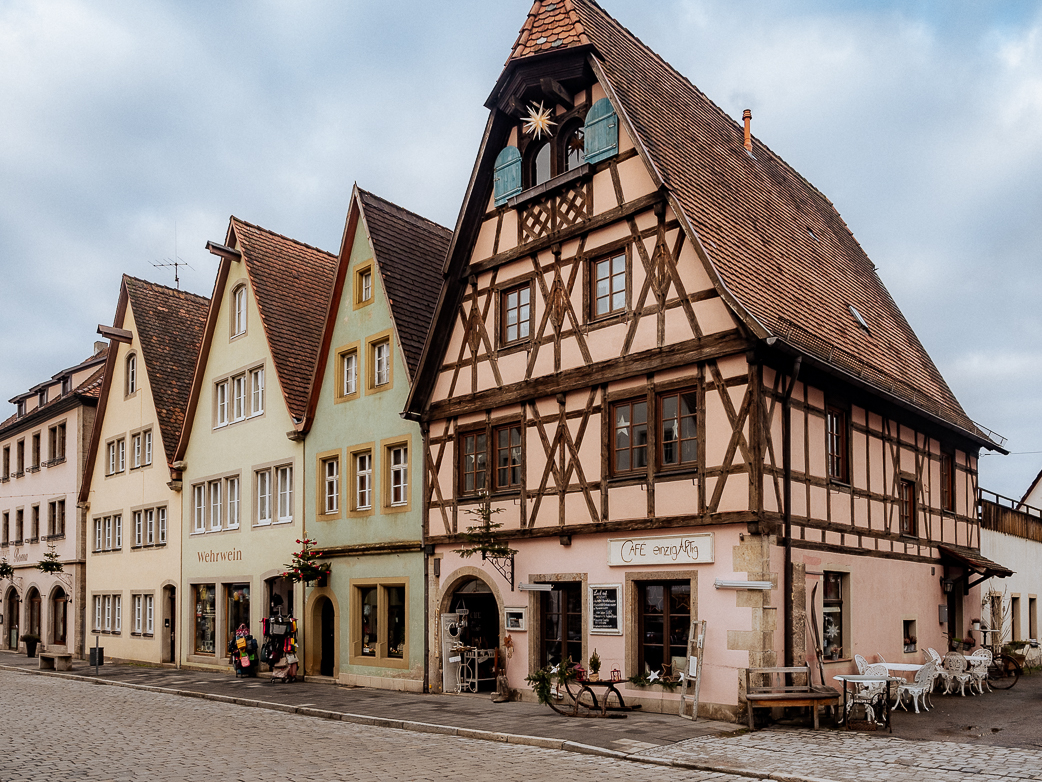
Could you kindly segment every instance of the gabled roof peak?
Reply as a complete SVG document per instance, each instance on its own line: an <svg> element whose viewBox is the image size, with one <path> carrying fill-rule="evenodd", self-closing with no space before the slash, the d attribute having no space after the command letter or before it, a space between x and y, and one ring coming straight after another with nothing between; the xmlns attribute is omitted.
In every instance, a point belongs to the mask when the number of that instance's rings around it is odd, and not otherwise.
<svg viewBox="0 0 1042 782"><path fill-rule="evenodd" d="M290 243L327 256L335 257L335 254L317 247L279 233L242 219L232 215L229 219L233 226L238 225L266 234L273 238Z"/></svg>
<svg viewBox="0 0 1042 782"><path fill-rule="evenodd" d="M572 0L535 0L526 20L512 49L508 62L542 52L591 44Z"/></svg>

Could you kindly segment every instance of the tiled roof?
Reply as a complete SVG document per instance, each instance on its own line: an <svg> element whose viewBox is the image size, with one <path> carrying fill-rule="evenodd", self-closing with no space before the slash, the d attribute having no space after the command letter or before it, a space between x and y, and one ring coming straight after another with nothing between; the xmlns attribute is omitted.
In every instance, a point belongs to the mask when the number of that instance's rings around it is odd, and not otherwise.
<svg viewBox="0 0 1042 782"><path fill-rule="evenodd" d="M337 256L243 221L233 216L230 221L251 282L278 378L289 413L296 419L303 419L336 270Z"/></svg>
<svg viewBox="0 0 1042 782"><path fill-rule="evenodd" d="M942 556L953 560L958 564L988 577L995 576L1002 578L1008 577L1014 574L1012 570L983 556L979 551L954 544L938 545L938 549Z"/></svg>
<svg viewBox="0 0 1042 782"><path fill-rule="evenodd" d="M409 370L410 378L414 377L443 283L442 268L452 235L452 231L359 188L362 210L373 246L382 281L390 302L391 311Z"/></svg>
<svg viewBox="0 0 1042 782"><path fill-rule="evenodd" d="M585 33L583 25L571 0L536 0L512 50L509 61L545 51L589 44L590 40Z"/></svg>
<svg viewBox="0 0 1042 782"><path fill-rule="evenodd" d="M207 298L124 275L123 279L133 311L138 337L149 380L168 463L172 462L191 390L194 370L204 331L209 303Z"/></svg>
<svg viewBox="0 0 1042 782"><path fill-rule="evenodd" d="M103 365L72 391L74 394L82 398L99 399L105 376L105 365Z"/></svg>
<svg viewBox="0 0 1042 782"><path fill-rule="evenodd" d="M52 380L71 375L92 364L97 364L98 368L81 383L72 390L71 394L82 399L99 399L105 372L105 365L104 360L107 356L109 346L106 344L91 356L77 364L56 374ZM48 410L69 398L70 394L63 394L49 399L43 406L29 410L24 416L18 416L16 412L0 424L0 436L5 435L7 429L23 421L35 421L46 416ZM24 398L24 394L13 399ZM48 382L40 386L52 385Z"/></svg>
<svg viewBox="0 0 1042 782"><path fill-rule="evenodd" d="M756 333L778 336L804 351L862 377L872 385L895 394L975 435L984 436L967 416L876 273L876 269L830 201L766 146L754 139L752 156L743 148L743 129L687 80L591 0L570 0L586 34L603 61L604 73L638 139L682 209L726 287ZM851 305L865 318L869 332L859 326L850 310ZM832 348L845 358L837 363Z"/></svg>

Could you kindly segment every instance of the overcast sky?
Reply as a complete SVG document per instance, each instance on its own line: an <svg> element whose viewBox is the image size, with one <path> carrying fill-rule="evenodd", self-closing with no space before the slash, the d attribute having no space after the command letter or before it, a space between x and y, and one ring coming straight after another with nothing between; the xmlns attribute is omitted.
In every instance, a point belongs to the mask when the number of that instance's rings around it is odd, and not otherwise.
<svg viewBox="0 0 1042 782"><path fill-rule="evenodd" d="M152 267L178 256L192 266L181 271L182 288L209 295L218 262L204 250L206 240L224 240L230 214L331 251L338 248L353 182L450 227L454 225L488 112L483 106L530 7L530 0L374 3L351 0L119 2L102 0L0 0L0 404L29 387L89 355L98 323L111 323L122 272L172 285L173 271ZM981 486L1019 498L1042 464L1042 421L1042 271L1042 8L1038 2L789 0L783 3L706 0L603 0L606 8L735 118L751 107L754 133L826 194L838 208L971 418L1009 438L1010 456L989 455L981 460Z"/></svg>

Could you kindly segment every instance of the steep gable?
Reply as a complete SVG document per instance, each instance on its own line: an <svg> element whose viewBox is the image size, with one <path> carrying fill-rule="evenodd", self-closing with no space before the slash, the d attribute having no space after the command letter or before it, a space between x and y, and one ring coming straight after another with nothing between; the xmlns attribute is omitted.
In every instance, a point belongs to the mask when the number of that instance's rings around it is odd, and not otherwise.
<svg viewBox="0 0 1042 782"><path fill-rule="evenodd" d="M571 0L536 0L525 22L513 47L509 60L518 59L545 51L551 51L590 43L581 21Z"/></svg>

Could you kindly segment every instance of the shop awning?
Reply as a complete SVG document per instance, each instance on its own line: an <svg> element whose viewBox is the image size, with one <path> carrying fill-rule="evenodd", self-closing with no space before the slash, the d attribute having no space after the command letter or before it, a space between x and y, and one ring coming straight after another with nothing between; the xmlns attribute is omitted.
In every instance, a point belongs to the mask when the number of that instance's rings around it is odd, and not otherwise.
<svg viewBox="0 0 1042 782"><path fill-rule="evenodd" d="M972 587L991 577L1005 578L1013 575L1014 571L991 560L981 555L979 551L960 546L947 544L938 546L942 561L947 560L952 564L962 567L981 576L976 580L967 584L967 589Z"/></svg>

